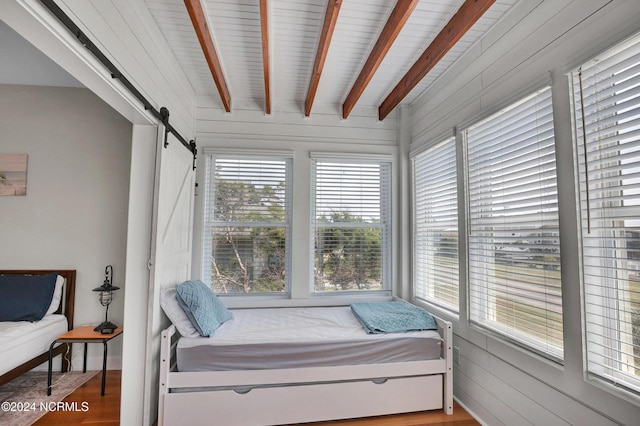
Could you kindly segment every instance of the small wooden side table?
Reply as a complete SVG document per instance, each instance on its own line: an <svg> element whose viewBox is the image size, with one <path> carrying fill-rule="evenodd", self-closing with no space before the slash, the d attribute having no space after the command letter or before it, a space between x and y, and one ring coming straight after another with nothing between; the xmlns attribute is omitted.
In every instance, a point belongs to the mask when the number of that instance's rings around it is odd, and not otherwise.
<svg viewBox="0 0 640 426"><path fill-rule="evenodd" d="M51 343L49 351L48 370L48 375L47 396L51 395L52 373L52 353L55 344L63 342L74 343L84 343L83 373L86 373L87 355L87 347L88 343L97 343L102 342L104 346L103 360L101 396L105 395L106 373L107 347L107 342L123 333L123 326L118 327L112 334L104 334L94 331L95 326L89 326L84 326L72 329L66 333L60 335Z"/></svg>

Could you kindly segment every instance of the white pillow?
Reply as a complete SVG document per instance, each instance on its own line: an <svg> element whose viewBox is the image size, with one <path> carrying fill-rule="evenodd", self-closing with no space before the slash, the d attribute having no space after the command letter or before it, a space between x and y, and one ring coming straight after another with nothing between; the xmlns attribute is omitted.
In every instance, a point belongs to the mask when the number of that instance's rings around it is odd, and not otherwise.
<svg viewBox="0 0 640 426"><path fill-rule="evenodd" d="M65 278L58 274L56 281L55 287L51 303L44 316L52 314L59 308L62 296L63 285L65 281Z"/></svg>
<svg viewBox="0 0 640 426"><path fill-rule="evenodd" d="M201 335L188 317L179 303L176 297L176 290L174 286L169 288L165 288L161 290L160 300L160 304L165 313L181 335L185 337L197 337Z"/></svg>

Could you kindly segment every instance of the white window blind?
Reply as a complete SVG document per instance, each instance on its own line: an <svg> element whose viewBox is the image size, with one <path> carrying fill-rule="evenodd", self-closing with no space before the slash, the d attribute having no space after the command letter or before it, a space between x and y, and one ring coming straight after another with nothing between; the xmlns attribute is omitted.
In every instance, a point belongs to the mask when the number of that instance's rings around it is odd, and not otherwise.
<svg viewBox="0 0 640 426"><path fill-rule="evenodd" d="M640 37L636 36L584 65L572 74L576 123L577 157L579 161L584 293L588 369L588 373L640 394Z"/></svg>
<svg viewBox="0 0 640 426"><path fill-rule="evenodd" d="M289 292L290 246L291 200L291 159L235 155L219 156L209 154L207 158L206 190L203 243L203 281L210 282L214 291L221 293L276 293Z"/></svg>
<svg viewBox="0 0 640 426"><path fill-rule="evenodd" d="M529 96L466 130L468 168L470 320L474 323L536 352L557 360L563 359L562 309L561 298L559 230L553 119L550 87Z"/></svg>
<svg viewBox="0 0 640 426"><path fill-rule="evenodd" d="M314 263L314 292L381 290L390 290L390 201L391 188L390 183L391 163L387 161L325 159L313 158L312 192L313 200L312 222Z"/></svg>
<svg viewBox="0 0 640 426"><path fill-rule="evenodd" d="M414 220L414 285L415 297L438 305L453 312L458 312L459 289L457 179L455 138L451 138L417 155L413 159Z"/></svg>

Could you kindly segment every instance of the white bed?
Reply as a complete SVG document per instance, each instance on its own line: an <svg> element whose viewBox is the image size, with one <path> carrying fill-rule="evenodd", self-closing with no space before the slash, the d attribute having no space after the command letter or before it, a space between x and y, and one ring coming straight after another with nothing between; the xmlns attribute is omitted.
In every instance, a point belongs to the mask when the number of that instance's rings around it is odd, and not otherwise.
<svg viewBox="0 0 640 426"><path fill-rule="evenodd" d="M290 308L234 310L234 319L223 324L212 337L180 337L173 325L162 332L159 408L159 426L211 424L256 425L297 423L440 409L451 415L453 402L452 391L451 324L436 317L438 331L379 334L367 334L347 306L327 308Z"/></svg>
<svg viewBox="0 0 640 426"><path fill-rule="evenodd" d="M57 336L68 331L68 325L66 317L60 314L46 315L42 320L35 322L22 321L14 322L0 322L0 376L11 370L15 366L20 365L43 353L48 351L51 342L55 340Z"/></svg>
<svg viewBox="0 0 640 426"><path fill-rule="evenodd" d="M37 321L0 321L0 385L7 383L24 373L46 362L49 358L49 347L58 335L62 334L73 327L76 270L0 270L0 275L25 275L29 276L46 275L57 272L59 281L62 277L61 287L56 287L51 304L45 316ZM62 355L70 350L70 345L65 342L55 347L52 352L53 356ZM63 356L61 366L62 371L68 371L70 367L70 361ZM13 299L7 299L12 303ZM31 293L22 293L28 295Z"/></svg>

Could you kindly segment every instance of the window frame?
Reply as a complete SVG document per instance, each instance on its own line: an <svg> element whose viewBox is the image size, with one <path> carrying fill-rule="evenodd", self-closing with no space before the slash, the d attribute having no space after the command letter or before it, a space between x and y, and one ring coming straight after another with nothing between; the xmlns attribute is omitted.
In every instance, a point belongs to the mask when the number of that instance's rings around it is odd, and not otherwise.
<svg viewBox="0 0 640 426"><path fill-rule="evenodd" d="M214 201L210 201L215 195L214 175L212 170L217 159L224 160L238 160L283 162L285 175L285 191L284 196L285 220L280 222L239 221L232 224L250 228L281 228L285 230L285 286L284 291L273 292L269 291L257 292L238 292L218 293L220 297L259 298L290 298L292 290L291 284L292 258L292 227L293 203L293 164L294 154L290 151L266 150L234 150L214 149L205 151L205 181L203 209L202 248L202 259L201 272L203 281L212 287L211 274L210 259L213 251L212 244L206 244L212 240L206 234L212 232L213 228L229 222L211 220L211 210L215 208Z"/></svg>
<svg viewBox="0 0 640 426"><path fill-rule="evenodd" d="M632 259L620 257L620 252L629 250L628 246L617 246L623 240L626 245L629 227L640 233L640 226L615 226L610 222L624 222L624 214L633 203L626 206L622 203L625 189L635 185L624 182L624 171L640 165L638 126L625 126L628 119L640 116L640 99L632 94L619 96L629 90L623 86L631 83L636 92L640 85L640 34L636 34L584 63L578 68L569 73L574 132L574 144L578 209L580 215L579 236L583 323L583 338L585 354L585 374L587 378L638 396L640 392L640 375L624 371L629 359L639 358L633 349L633 300L620 295L632 292L630 275ZM624 142L635 135L627 149L633 150L622 154ZM622 106L623 102L635 98L634 106ZM623 59L625 49L632 49L631 57ZM631 347L632 354L624 354L624 346ZM637 361L628 368L640 370ZM631 341L625 341L624 334L631 334ZM637 243L640 239L636 237L629 240ZM635 267L640 266L640 260L635 260ZM589 75L581 75L585 67ZM635 200L640 196L635 188ZM623 219L613 220L619 214ZM588 123L584 133L584 121ZM585 109L594 111L585 113Z"/></svg>
<svg viewBox="0 0 640 426"><path fill-rule="evenodd" d="M383 154L361 154L326 152L310 152L310 164L311 168L310 179L310 200L311 204L310 215L310 256L309 289L310 297L326 297L335 298L342 297L383 295L387 297L392 295L392 255L393 235L392 204L393 159L391 155ZM333 222L319 227L343 228L380 229L382 238L381 251L381 280L382 288L373 290L350 290L316 291L315 286L316 242L316 230L319 223L316 217L316 201L317 167L318 162L324 162L334 164L342 163L351 165L364 164L380 164L380 223L352 222Z"/></svg>
<svg viewBox="0 0 640 426"><path fill-rule="evenodd" d="M412 219L413 233L412 244L413 248L412 255L413 296L416 300L428 303L454 315L458 315L460 311L460 296L462 292L460 288L460 241L460 229L458 204L461 195L458 190L459 171L457 164L457 137L453 136L442 138L437 142L411 155L411 179L412 201ZM422 219L418 211L421 200L417 194L420 190L419 185L424 183L418 181L417 170L417 162L434 152L453 148L453 183L455 198L454 214L449 219L455 223L456 233L455 239L456 243L455 256L456 266L451 278L459 283L454 304L449 304L434 297L434 290L427 275L423 286L420 280L421 274L417 269L421 266L418 258L420 254L419 237L422 227L417 223ZM419 285L423 287L426 294L422 294ZM436 250L424 253L427 257ZM429 187L429 181L423 184ZM450 151L443 154L451 155ZM437 181L442 184L442 179ZM429 271L423 274L428 275ZM450 186L452 182L447 182Z"/></svg>
<svg viewBox="0 0 640 426"><path fill-rule="evenodd" d="M560 309L560 320L555 322L560 326L560 347L552 345L547 341L512 328L500 323L497 319L492 321L486 319L492 316L498 317L491 304L490 295L480 299L473 292L480 291L489 291L489 287L496 284L486 283L486 290L474 282L473 268L474 263L472 246L474 238L473 234L470 177L469 130L492 120L528 101L541 93L548 91L551 111L551 137L555 140L553 120L552 89L548 86L544 86L512 101L505 107L494 113L465 127L462 133L464 152L464 180L465 192L464 196L466 213L466 250L467 298L468 320L471 326L486 334L492 335L499 340L509 342L530 352L553 361L559 364L563 364L564 354L563 320L562 315L563 304L562 299L562 282L559 269L558 271L557 286L560 292L560 300L554 304ZM557 263L560 269L559 221L557 165L554 167L555 195L555 219L558 231ZM496 253L500 251L495 247L485 253ZM554 165L555 163L555 141L552 148ZM478 308L474 308L473 303L479 299L480 304Z"/></svg>

